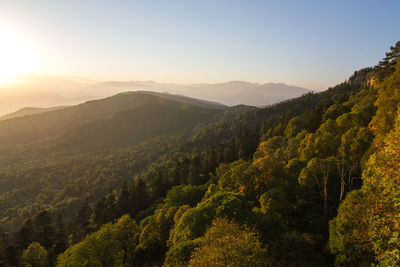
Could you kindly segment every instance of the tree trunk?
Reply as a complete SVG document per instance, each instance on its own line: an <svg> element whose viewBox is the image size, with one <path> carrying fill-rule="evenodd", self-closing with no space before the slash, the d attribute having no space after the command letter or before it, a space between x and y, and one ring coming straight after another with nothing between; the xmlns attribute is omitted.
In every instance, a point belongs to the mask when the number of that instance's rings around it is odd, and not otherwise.
<svg viewBox="0 0 400 267"><path fill-rule="evenodd" d="M340 197L340 202L342 201L344 197L345 185L345 181L343 175L341 178L341 182Z"/></svg>
<svg viewBox="0 0 400 267"><path fill-rule="evenodd" d="M324 220L327 221L328 219L328 193L327 188L328 178L328 174L327 172L324 176L324 184L323 188L324 200Z"/></svg>

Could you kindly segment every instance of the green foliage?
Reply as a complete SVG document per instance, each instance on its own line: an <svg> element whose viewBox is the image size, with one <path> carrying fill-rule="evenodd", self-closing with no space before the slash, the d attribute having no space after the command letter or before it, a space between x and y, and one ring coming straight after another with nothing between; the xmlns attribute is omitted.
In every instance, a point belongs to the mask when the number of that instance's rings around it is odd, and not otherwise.
<svg viewBox="0 0 400 267"><path fill-rule="evenodd" d="M270 266L309 266L318 267L327 266L324 256L315 249L315 245L306 234L300 234L294 231L285 233L277 240L268 247L268 251Z"/></svg>
<svg viewBox="0 0 400 267"><path fill-rule="evenodd" d="M289 121L284 131L284 134L286 138L294 137L295 136L303 129L304 129L304 125L303 122L300 117L296 116Z"/></svg>
<svg viewBox="0 0 400 267"><path fill-rule="evenodd" d="M368 210L365 201L365 195L360 190L354 190L348 194L345 200L339 207L337 217L330 221L330 231L329 246L332 253L336 255L336 266L351 266L355 265L364 266L369 266L371 262L374 262L374 256L372 244L369 239L367 222Z"/></svg>
<svg viewBox="0 0 400 267"><path fill-rule="evenodd" d="M241 159L230 164L225 166L225 165L219 167L216 171L217 176L219 177L218 184L221 190L237 192L245 193L248 197L255 197L257 194L257 184L256 177L258 172L256 168L249 162L245 161Z"/></svg>
<svg viewBox="0 0 400 267"><path fill-rule="evenodd" d="M181 242L174 246L168 251L166 255L166 259L163 266L168 267L186 267L194 250L198 245L198 244L197 240L190 240L188 241Z"/></svg>
<svg viewBox="0 0 400 267"><path fill-rule="evenodd" d="M173 188L169 190L166 197L164 201L167 206L177 206L188 205L192 206L196 204L200 201L206 191L203 188L195 186L190 185L184 186L186 185L181 185L179 186L173 187Z"/></svg>
<svg viewBox="0 0 400 267"><path fill-rule="evenodd" d="M337 265L345 266L353 264L368 266L372 263L380 262L381 266L396 266L400 264L398 235L400 215L400 196L398 190L400 171L400 119L398 111L399 101L398 92L400 87L399 64L394 68L397 59L389 58L396 53L399 42L378 68L382 75L377 83L378 97L376 102L377 112L371 124L371 128L376 134L375 142L377 149L367 162L363 175L363 187L358 191L354 191L349 194L339 208L338 215L330 224L330 247L332 252L337 255L336 260ZM355 129L348 132L349 137L357 134L356 143L347 149L342 149L343 153L353 154L349 159L357 155L366 145L368 137L361 127L359 130ZM354 154L349 151L353 150Z"/></svg>
<svg viewBox="0 0 400 267"><path fill-rule="evenodd" d="M45 248L38 243L37 242L33 242L23 251L22 256L22 263L27 267L47 267L48 265L48 254Z"/></svg>
<svg viewBox="0 0 400 267"><path fill-rule="evenodd" d="M236 224L224 219L216 219L210 228L206 231L205 235L197 240L199 245L195 250L190 259L188 266L264 266L269 265L268 262L267 251L259 240L258 236L251 230L246 228L242 229Z"/></svg>
<svg viewBox="0 0 400 267"><path fill-rule="evenodd" d="M376 67L375 69L377 78L381 80L383 80L394 72L396 68L396 64L398 63L398 59L400 56L400 41L398 41L395 45L390 47L390 51L386 53L386 54L385 58L381 61L379 63Z"/></svg>
<svg viewBox="0 0 400 267"><path fill-rule="evenodd" d="M288 197L285 192L281 190L278 188L272 188L265 193L261 195L260 199L259 199L261 210L263 213L273 217L280 220L286 219L287 214L290 209L290 206L287 200L289 198Z"/></svg>
<svg viewBox="0 0 400 267"><path fill-rule="evenodd" d="M250 224L254 225L256 221L256 215L252 213L251 209L252 207L243 194L239 193L225 192L218 192L199 203L197 206L191 209L187 210L177 222L174 230L171 236L171 243L174 245L181 242L194 239L203 235L214 218L220 217L230 219L242 224Z"/></svg>
<svg viewBox="0 0 400 267"><path fill-rule="evenodd" d="M392 73L385 79L381 81L376 84L378 94L375 104L377 108L376 115L373 119L371 123L371 128L377 137L375 143L382 145L384 136L393 128L395 119L397 114L397 107L400 100L400 60L397 60L397 64L395 66ZM397 47L400 48L400 43L397 43Z"/></svg>
<svg viewBox="0 0 400 267"><path fill-rule="evenodd" d="M174 226L176 214L179 208L175 206L171 207L164 205L157 209L153 215L143 220L140 225L141 231L139 239L139 243L135 251L136 262L138 266L149 261L160 261L167 250L167 241L169 237L170 229Z"/></svg>
<svg viewBox="0 0 400 267"><path fill-rule="evenodd" d="M88 235L86 237L83 241L69 248L62 254L58 258L57 266L131 266L134 262L134 250L137 244L138 228L135 221L129 218L129 216L125 215L118 220L115 224L110 223L106 224L98 231Z"/></svg>

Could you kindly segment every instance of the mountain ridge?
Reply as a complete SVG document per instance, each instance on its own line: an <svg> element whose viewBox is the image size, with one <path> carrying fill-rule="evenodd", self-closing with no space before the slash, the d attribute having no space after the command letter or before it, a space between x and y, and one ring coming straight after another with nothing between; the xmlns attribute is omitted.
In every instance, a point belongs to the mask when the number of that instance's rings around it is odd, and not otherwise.
<svg viewBox="0 0 400 267"><path fill-rule="evenodd" d="M52 111L0 121L0 139L1 143L0 147L9 146L15 144L27 144L34 141L43 140L53 137L86 124L100 121L112 123L113 116L119 116L125 112L132 112L131 116L126 118L126 122L135 119L141 121L137 114L144 116L151 116L152 113L171 121L175 121L191 114L195 117L200 114L199 121L186 122L189 125L193 125L207 119L208 114L211 118L213 113L221 113L225 106L215 103L207 102L185 97L156 93L142 92L125 92L104 99L88 101L78 105ZM97 131L111 131L110 127L100 128ZM157 117L152 117L155 123L158 119ZM159 126L165 122L158 120ZM146 109L148 113L142 112ZM147 125L146 121L141 122ZM123 127L124 123L118 126ZM153 109L148 109L149 105ZM131 126L130 131L134 129Z"/></svg>
<svg viewBox="0 0 400 267"><path fill-rule="evenodd" d="M30 79L24 83L14 85L9 88L1 88L0 93L0 115L7 114L28 106L39 107L48 107L70 105L75 105L85 101L103 98L127 91L152 91L162 93L167 92L171 94L175 94L200 99L207 101L216 102L229 106L237 105L241 104L253 106L264 106L280 102L288 99L297 97L312 91L301 87L288 85L281 83L253 83L245 81L231 81L220 83L202 83L186 84L160 83L153 81L108 81L93 83L81 82L74 80L71 82L61 79L41 77L43 81L39 79Z"/></svg>

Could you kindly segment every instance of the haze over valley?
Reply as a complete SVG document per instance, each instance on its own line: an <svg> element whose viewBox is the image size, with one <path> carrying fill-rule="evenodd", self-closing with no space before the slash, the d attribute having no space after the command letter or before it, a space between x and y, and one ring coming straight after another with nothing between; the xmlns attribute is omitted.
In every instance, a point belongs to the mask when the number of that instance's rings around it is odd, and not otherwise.
<svg viewBox="0 0 400 267"><path fill-rule="evenodd" d="M113 81L96 83L82 80L76 80L42 76L31 76L23 79L17 84L7 86L0 90L0 115L4 115L26 107L43 108L58 106L75 105L86 101L108 97L122 92L131 91L149 91L182 95L195 98L218 102L225 105L231 106L241 104L255 106L264 106L276 103L288 99L300 96L311 91L302 87L291 86L281 83L270 83L262 84L239 81L233 81L224 83L210 84L188 84L184 85L168 83L167 84L150 81Z"/></svg>

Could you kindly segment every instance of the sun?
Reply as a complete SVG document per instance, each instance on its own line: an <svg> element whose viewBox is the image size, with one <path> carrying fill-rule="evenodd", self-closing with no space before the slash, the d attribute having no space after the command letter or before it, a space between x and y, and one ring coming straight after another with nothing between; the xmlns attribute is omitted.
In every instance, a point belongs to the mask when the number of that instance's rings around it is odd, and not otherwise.
<svg viewBox="0 0 400 267"><path fill-rule="evenodd" d="M37 63L36 56L32 48L29 43L18 33L0 25L0 86L11 82L18 76L34 72L37 67Z"/></svg>

